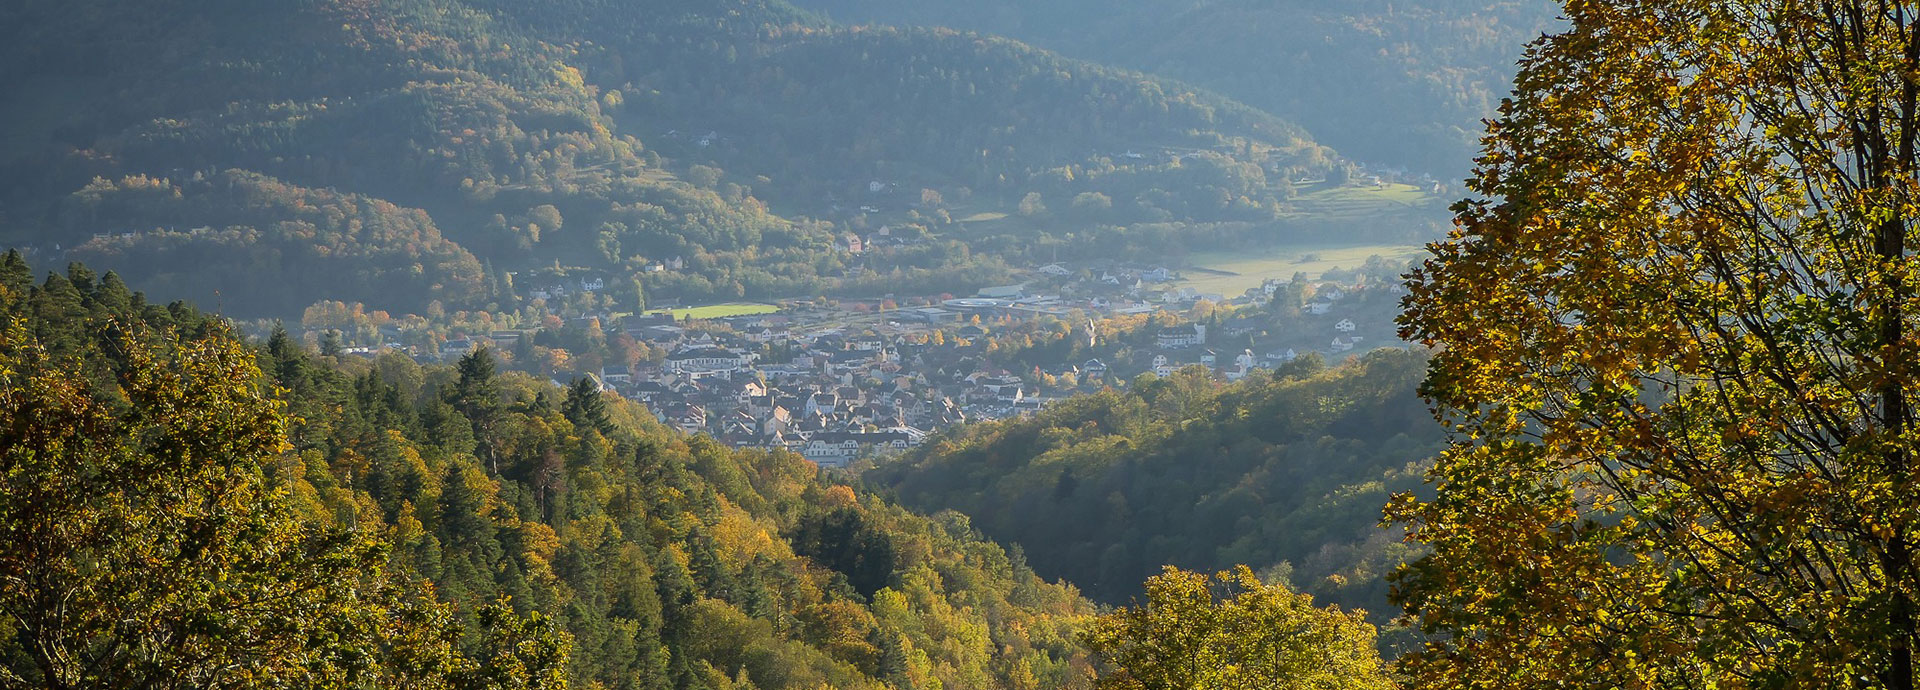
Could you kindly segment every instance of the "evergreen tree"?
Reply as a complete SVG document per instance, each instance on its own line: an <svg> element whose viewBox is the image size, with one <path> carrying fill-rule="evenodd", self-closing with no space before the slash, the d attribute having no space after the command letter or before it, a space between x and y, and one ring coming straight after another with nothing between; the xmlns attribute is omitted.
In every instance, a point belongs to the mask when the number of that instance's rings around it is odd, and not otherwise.
<svg viewBox="0 0 1920 690"><path fill-rule="evenodd" d="M33 274L31 268L17 249L9 249L4 255L0 255L0 288L5 290L3 297L14 299L23 299L33 286Z"/></svg>
<svg viewBox="0 0 1920 690"><path fill-rule="evenodd" d="M606 402L598 388L590 378L582 377L577 379L569 386L566 397L561 408L562 414L579 428L597 430L603 435L612 433L613 426L608 416Z"/></svg>
<svg viewBox="0 0 1920 690"><path fill-rule="evenodd" d="M345 351L340 332L336 329L328 329L322 333L320 344L320 355L330 357L337 357L343 355Z"/></svg>
<svg viewBox="0 0 1920 690"><path fill-rule="evenodd" d="M495 362L488 349L481 347L463 357L457 364L458 379L451 393L450 404L469 420L476 445L475 452L485 461L490 472L499 474L499 460L494 443L494 431L502 409L501 395L495 369Z"/></svg>

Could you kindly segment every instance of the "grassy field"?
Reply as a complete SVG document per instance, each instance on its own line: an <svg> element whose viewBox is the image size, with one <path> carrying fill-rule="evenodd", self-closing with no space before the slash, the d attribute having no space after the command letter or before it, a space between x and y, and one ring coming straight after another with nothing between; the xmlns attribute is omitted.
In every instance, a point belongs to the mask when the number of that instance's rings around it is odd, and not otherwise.
<svg viewBox="0 0 1920 690"><path fill-rule="evenodd" d="M1416 245L1302 245L1264 253L1229 252L1192 254L1188 258L1187 265L1217 272L1211 273L1188 269L1183 272L1187 279L1179 284L1203 293L1218 293L1228 297L1233 297L1261 284L1267 278L1288 278L1298 271L1315 278L1333 268L1358 268L1371 256L1378 255L1392 261L1409 261L1425 255L1423 248Z"/></svg>
<svg viewBox="0 0 1920 690"><path fill-rule="evenodd" d="M998 221L1007 218L1009 214L1001 212L978 212L964 217L956 218L957 222L964 223L974 223Z"/></svg>
<svg viewBox="0 0 1920 690"><path fill-rule="evenodd" d="M1395 215L1445 202L1417 187L1403 184L1387 184L1379 187L1363 186L1312 189L1303 193L1292 201L1295 209L1291 216L1298 218L1310 218L1352 220Z"/></svg>
<svg viewBox="0 0 1920 690"><path fill-rule="evenodd" d="M710 305L661 310L652 310L647 313L670 313L675 320L687 318L705 319L774 313L778 311L778 306L756 303L726 303Z"/></svg>

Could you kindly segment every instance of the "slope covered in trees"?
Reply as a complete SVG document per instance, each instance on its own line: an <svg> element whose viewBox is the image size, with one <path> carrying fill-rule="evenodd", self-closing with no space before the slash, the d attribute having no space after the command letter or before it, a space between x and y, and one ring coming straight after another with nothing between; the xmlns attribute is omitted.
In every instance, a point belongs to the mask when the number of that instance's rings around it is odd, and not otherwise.
<svg viewBox="0 0 1920 690"><path fill-rule="evenodd" d="M25 679L67 678L66 657L42 664L49 649L128 654L160 666L129 665L126 686L189 675L214 660L256 665L258 683L292 676L406 679L426 667L453 687L512 687L545 677L613 688L1081 687L1092 670L1073 633L1092 607L1071 588L1042 582L1019 557L981 540L957 514L928 518L817 479L814 467L794 455L736 451L666 431L636 407L579 384L565 391L520 375L496 374L484 352L451 367L424 369L401 357L344 361L318 357L279 337L254 350L187 305L152 306L117 279L76 266L37 282L16 253L0 257L0 317L12 324L0 346L0 407L6 418L8 480L0 486L0 527L36 548L0 557L0 671ZM35 615L45 589L35 582L78 588L58 617ZM185 646L141 643L126 649L118 619ZM39 415L71 408L70 424L43 425Z"/></svg>
<svg viewBox="0 0 1920 690"><path fill-rule="evenodd" d="M930 0L797 0L840 21L952 27L1014 37L1064 54L1159 74L1197 84L1302 124L1320 139L1355 158L1413 168L1449 177L1462 176L1478 147L1481 124L1506 94L1522 47L1550 26L1557 7L1541 0L1482 0L1471 2L1420 0L1117 0L942 2Z"/></svg>
<svg viewBox="0 0 1920 690"><path fill-rule="evenodd" d="M1339 368L1322 371L1310 362L1234 384L1217 384L1195 369L1161 380L1144 377L1123 393L1110 391L1062 401L1029 418L966 426L897 462L878 466L863 475L868 484L887 489L907 506L952 508L969 514L987 536L1022 546L1037 572L1075 582L1098 600L1120 604L1140 592L1140 583L1166 564L1211 572L1242 564L1269 570L1286 562L1301 588L1329 601L1366 608L1386 618L1384 575L1405 556L1397 536L1376 526L1388 491L1417 487L1423 462L1439 450L1439 432L1414 394L1426 358L1405 351L1380 350Z"/></svg>
<svg viewBox="0 0 1920 690"><path fill-rule="evenodd" d="M484 306L492 297L463 251L501 272L556 264L632 272L654 262L684 257L687 269L646 278L661 297L765 297L813 294L834 287L841 268L831 225L801 217L827 214L830 199L880 179L909 188L949 187L1007 207L1035 188L1067 199L1085 191L1145 198L1161 220L1227 221L1275 204L1284 193L1264 180L1263 167L1300 172L1330 166L1330 153L1274 117L1182 86L1061 58L1014 42L942 31L843 30L777 2L494 2L482 0L308 0L286 3L27 0L0 8L0 108L9 125L0 151L0 241L46 248L96 244L96 235L169 233L86 247L101 266L131 271L143 257L154 288L172 296L238 295L267 264L305 275L342 275L332 262L365 260L376 281L410 280L409 299L445 301L448 308ZM1118 154L1153 146L1207 151L1234 161L1205 204L1154 202L1143 190L1192 186L1194 176L1164 161L1134 163ZM376 222L408 235L339 233L300 207L334 205L334 199L424 211L423 219ZM188 201L157 213L144 205L104 203L89 187L179 187ZM924 252L904 257L900 270L959 274L973 267L964 253ZM261 178L247 202L216 202L192 189L208 181ZM323 255L286 251L276 239L307 232L290 224L345 238ZM338 278L304 299L347 299L356 288ZM187 257L244 265L195 276ZM394 216L385 206L358 215ZM236 303L236 311L279 307Z"/></svg>
<svg viewBox="0 0 1920 690"><path fill-rule="evenodd" d="M292 186L257 174L231 170L211 176L177 180L132 176L116 181L99 180L67 197L61 209L62 224L79 229L98 227L96 218L142 218L158 229L95 237L70 255L95 265L113 266L132 283L243 313L290 313L310 303L309 295L332 294L346 300L381 303L421 313L431 302L468 303L484 298L488 280L479 261L467 250L445 239L427 213L367 197Z"/></svg>

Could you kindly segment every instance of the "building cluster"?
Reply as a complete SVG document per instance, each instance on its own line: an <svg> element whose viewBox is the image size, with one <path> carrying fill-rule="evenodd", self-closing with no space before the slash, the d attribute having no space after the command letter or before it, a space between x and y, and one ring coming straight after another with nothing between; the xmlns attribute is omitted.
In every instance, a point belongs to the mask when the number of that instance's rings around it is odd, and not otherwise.
<svg viewBox="0 0 1920 690"><path fill-rule="evenodd" d="M803 334L789 330L778 316L736 318L734 332L690 330L667 319L641 319L625 328L628 334L668 353L662 361L606 367L591 375L604 389L644 403L662 422L690 433L702 433L738 447L787 448L825 467L842 466L863 455L907 449L919 445L931 432L971 419L995 419L1036 412L1045 402L1021 377L988 368L969 354L976 346L870 333L847 334L831 328Z"/></svg>
<svg viewBox="0 0 1920 690"><path fill-rule="evenodd" d="M1325 282L1307 285L1301 293L1300 317L1282 332L1267 328L1262 321L1245 317L1229 318L1215 325L1192 323L1161 328L1155 335L1156 350L1149 371L1162 378L1189 366L1199 365L1227 381L1237 381L1257 370L1275 368L1311 351L1333 356L1356 351L1369 345L1368 336L1386 344L1395 333L1392 320L1399 298L1406 293L1401 285L1362 282L1348 285ZM1284 281L1270 280L1241 299L1267 305L1287 286Z"/></svg>
<svg viewBox="0 0 1920 690"><path fill-rule="evenodd" d="M1400 291L1400 286L1322 283L1299 288L1275 279L1230 300L1175 286L1147 284L1178 279L1164 267L1108 262L1051 264L1034 269L1028 283L985 288L976 295L878 313L802 303L783 313L719 318L693 325L662 314L616 317L603 311L568 317L647 345L651 355L632 366L611 366L560 377L588 375L604 389L643 403L665 424L744 447L787 448L825 466L841 466L863 456L915 447L936 431L961 421L1004 418L1034 413L1048 402L1039 392L1094 387L1146 372L1164 377L1195 364L1230 382L1312 352L1335 354L1357 349L1367 336L1391 337L1391 315L1374 314L1396 302L1372 291ZM1095 337L1091 320L1113 315L1189 309L1200 300L1261 308L1284 296L1298 308L1164 327L1151 335L1152 348L1112 361L1060 362L1034 367L1027 378L997 368L987 358L988 324L1046 316L1090 320L1071 337ZM453 361L482 346L512 353L541 330L537 328L459 335L428 348L408 348L417 358ZM532 291L552 295L606 289L597 276L541 283ZM1274 313L1298 313L1292 322L1275 323Z"/></svg>

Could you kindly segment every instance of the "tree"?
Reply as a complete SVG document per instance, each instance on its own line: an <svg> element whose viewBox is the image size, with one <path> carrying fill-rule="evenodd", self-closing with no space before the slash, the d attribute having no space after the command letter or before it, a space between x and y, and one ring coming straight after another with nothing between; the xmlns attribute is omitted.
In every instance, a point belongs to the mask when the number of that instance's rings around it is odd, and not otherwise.
<svg viewBox="0 0 1920 690"><path fill-rule="evenodd" d="M117 324L102 348L113 361L112 387L100 387L76 353L52 353L16 323L0 341L0 538L0 629L0 687L96 688L317 686L490 687L467 681L472 672L502 666L468 659L454 645L464 634L449 610L417 586L386 577L386 547L368 532L310 525L264 471L286 448L284 407L268 395L252 353L220 328L187 343L137 324ZM529 650L508 680L545 678L547 687L565 686L566 646L541 636L541 621L482 611L488 643Z"/></svg>
<svg viewBox="0 0 1920 690"><path fill-rule="evenodd" d="M1111 198L1104 194L1097 192L1084 192L1075 196L1072 202L1073 209L1081 218L1091 220L1098 220L1106 217L1112 208Z"/></svg>
<svg viewBox="0 0 1920 690"><path fill-rule="evenodd" d="M551 232L559 231L564 226L564 220L560 212L553 204L542 204L529 209L527 216L528 220L544 231ZM539 241L536 236L535 241Z"/></svg>
<svg viewBox="0 0 1920 690"><path fill-rule="evenodd" d="M1118 610L1095 619L1080 637L1101 659L1115 668L1098 681L1101 688L1116 690L1193 690L1211 688L1387 690L1392 687L1374 647L1375 631L1360 614L1313 607L1311 596L1288 591L1284 586L1263 584L1245 565L1218 574L1213 578L1167 566L1162 574L1148 579L1144 604ZM1213 586L1216 582L1226 593L1217 598Z"/></svg>
<svg viewBox="0 0 1920 690"><path fill-rule="evenodd" d="M1458 438L1430 475L1439 488L1431 501L1397 496L1389 511L1433 550L1397 576L1396 595L1435 641L1405 662L1416 687L1756 687L1913 688L1920 571L1920 452L1913 401L1920 388L1913 298L1920 290L1914 244L1916 138L1920 130L1920 27L1908 2L1674 2L1565 3L1569 29L1537 43L1489 136L1473 199L1456 206L1460 229L1413 276L1403 334L1437 349L1424 390Z"/></svg>
<svg viewBox="0 0 1920 690"><path fill-rule="evenodd" d="M613 425L608 416L607 405L600 391L593 380L587 377L579 377L568 387L567 395L561 407L562 415L581 429L592 428L603 434L612 434Z"/></svg>
<svg viewBox="0 0 1920 690"><path fill-rule="evenodd" d="M0 255L0 289L7 290L3 296L12 299L22 298L33 285L33 272L17 249L9 249L4 255Z"/></svg>
<svg viewBox="0 0 1920 690"><path fill-rule="evenodd" d="M302 534L283 503L274 501L259 468L283 449L281 409L258 388L250 354L232 342L212 338L190 346L174 359L134 338L118 338L127 366L117 391L96 391L66 370L77 362L57 360L15 326L0 357L0 448L4 448L5 482L0 487L0 534L10 546L0 552L0 615L10 632L11 662L0 674L6 685L145 687L177 680L224 686L222 667L232 667L231 677L285 678L298 670L308 636L324 633L350 601L328 587L352 581L355 568L373 565L378 552L359 537ZM110 398L124 396L132 414L118 414Z"/></svg>
<svg viewBox="0 0 1920 690"><path fill-rule="evenodd" d="M700 188L711 189L718 185L723 176L723 172L715 167L696 164L688 168L686 178L689 182Z"/></svg>
<svg viewBox="0 0 1920 690"><path fill-rule="evenodd" d="M1039 192L1029 192L1020 201L1017 208L1019 215L1026 217L1033 217L1046 213L1046 207Z"/></svg>
<svg viewBox="0 0 1920 690"><path fill-rule="evenodd" d="M336 357L343 355L345 350L340 331L336 329L327 329L321 334L320 347L320 353L324 356Z"/></svg>
<svg viewBox="0 0 1920 690"><path fill-rule="evenodd" d="M637 276L633 276L624 281L616 282L616 299L620 305L630 310L635 314L644 314L647 308L646 292L643 284Z"/></svg>
<svg viewBox="0 0 1920 690"><path fill-rule="evenodd" d="M493 359L488 348L481 347L461 358L457 365L458 379L452 391L449 403L469 420L478 447L476 453L486 460L490 471L498 473L498 461L493 444L494 430L502 409L501 396Z"/></svg>
<svg viewBox="0 0 1920 690"><path fill-rule="evenodd" d="M482 634L478 658L463 665L451 675L454 687L460 690L505 690L517 688L532 690L565 690L570 685L565 671L573 646L571 637L557 629L550 619L536 611L523 617L515 614L509 599L501 598L480 608L477 612Z"/></svg>

